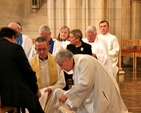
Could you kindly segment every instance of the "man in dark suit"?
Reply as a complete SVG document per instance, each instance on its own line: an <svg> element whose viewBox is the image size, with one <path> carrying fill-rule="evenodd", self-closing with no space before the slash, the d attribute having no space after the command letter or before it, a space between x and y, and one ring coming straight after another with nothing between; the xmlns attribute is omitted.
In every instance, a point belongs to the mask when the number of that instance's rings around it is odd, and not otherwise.
<svg viewBox="0 0 141 113"><path fill-rule="evenodd" d="M11 28L5 27L0 30L0 90L1 102L2 106L11 106L16 107L27 108L28 109L30 113L44 113L44 112L41 107L38 99L41 95L42 94L38 91L38 87L36 83L37 82L36 78L35 73L31 68L25 54L23 49L20 45L16 44L16 42L17 32Z"/></svg>

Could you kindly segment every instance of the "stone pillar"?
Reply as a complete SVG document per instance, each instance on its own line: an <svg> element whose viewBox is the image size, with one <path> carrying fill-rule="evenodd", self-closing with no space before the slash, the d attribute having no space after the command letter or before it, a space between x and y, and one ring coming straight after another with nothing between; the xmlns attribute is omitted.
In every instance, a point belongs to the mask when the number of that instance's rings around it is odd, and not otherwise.
<svg viewBox="0 0 141 113"><path fill-rule="evenodd" d="M107 4L105 5L107 5L106 10L105 14L106 12L106 19L109 23L110 27L110 32L113 33L114 33L114 28L112 27L116 26L114 24L114 12L115 14L114 10L115 12L114 7L114 2L116 1L111 0L107 0Z"/></svg>
<svg viewBox="0 0 141 113"><path fill-rule="evenodd" d="M55 20L54 20L56 24L55 27L55 31L53 32L56 32L56 36L55 39L58 35L59 31L62 26L66 25L65 20L65 0L56 0L55 3L55 12L56 10L55 16Z"/></svg>
<svg viewBox="0 0 141 113"><path fill-rule="evenodd" d="M140 32L141 26L141 0L132 0L132 5L131 20L131 39L140 39L141 37L140 33L141 31Z"/></svg>
<svg viewBox="0 0 141 113"><path fill-rule="evenodd" d="M118 37L124 39L130 39L131 37L131 2L128 0L121 0L121 8L120 13L121 11L121 18L119 15L119 21L121 21L121 25L120 22L116 24L118 25L116 26L120 26L119 27L117 31L121 31L118 33Z"/></svg>
<svg viewBox="0 0 141 113"><path fill-rule="evenodd" d="M77 6L76 8L77 4L77 1L75 0L65 0L66 2L66 10L65 8L66 12L66 16L65 20L66 18L66 23L69 28L70 26L70 30L71 29L77 28L76 24L77 20L76 16L77 18Z"/></svg>
<svg viewBox="0 0 141 113"><path fill-rule="evenodd" d="M81 10L82 16L81 21L82 19L82 32L84 32L86 28L86 0L82 0L82 9ZM82 34L84 35L86 34ZM80 18L80 17L79 16L79 18ZM84 37L85 36L83 36L83 37Z"/></svg>
<svg viewBox="0 0 141 113"><path fill-rule="evenodd" d="M56 28L59 29L63 26L65 25L65 0L56 0L56 16L55 14L56 18Z"/></svg>
<svg viewBox="0 0 141 113"><path fill-rule="evenodd" d="M101 20L105 19L106 9L105 11L106 4L106 0L94 0L96 1L91 0L91 7L93 9L96 14L95 13L96 19ZM92 5L95 4L94 8ZM92 12L91 11L91 13L92 13Z"/></svg>
<svg viewBox="0 0 141 113"><path fill-rule="evenodd" d="M100 13L101 11L101 19L100 17L101 20L105 19L106 13L105 8L106 10L106 0L99 0L99 4L101 5Z"/></svg>
<svg viewBox="0 0 141 113"><path fill-rule="evenodd" d="M52 34L53 39L56 35L55 30L56 21L54 20L56 20L55 17L55 12L56 8L55 10L55 4L54 0L48 0L47 3L47 19L48 17L47 21L48 19L47 25L50 27Z"/></svg>
<svg viewBox="0 0 141 113"><path fill-rule="evenodd" d="M106 12L105 8L106 4L106 0L89 0L89 4L90 12L89 10L90 20L90 24L96 26L97 29L99 29L99 22L107 17L105 17ZM99 34L99 30L97 30L98 32Z"/></svg>
<svg viewBox="0 0 141 113"><path fill-rule="evenodd" d="M90 19L89 21L90 17L88 16L90 16L89 12L90 12L89 4L89 0L83 0L87 2L85 2L86 5L85 6L86 10L85 8L86 12L86 28L90 23Z"/></svg>
<svg viewBox="0 0 141 113"><path fill-rule="evenodd" d="M79 16L79 20L81 20L81 21L82 25L81 26L81 30L83 34L83 37L86 37L85 31L89 24L89 10L90 12L89 8L88 4L89 5L88 1L89 2L88 0L82 0L82 7L78 9L80 10L82 15L81 18L81 19L80 18Z"/></svg>

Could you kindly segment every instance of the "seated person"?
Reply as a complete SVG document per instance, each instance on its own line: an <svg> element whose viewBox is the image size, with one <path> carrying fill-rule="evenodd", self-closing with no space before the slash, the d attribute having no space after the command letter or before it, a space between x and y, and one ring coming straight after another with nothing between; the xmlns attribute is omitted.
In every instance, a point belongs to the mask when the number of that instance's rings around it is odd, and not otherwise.
<svg viewBox="0 0 141 113"><path fill-rule="evenodd" d="M60 43L56 40L55 41L52 37L51 39L51 32L49 27L45 24L44 24L40 26L38 32L41 37L46 37L46 38L48 41L50 46L49 53L50 53L55 56L55 55L58 51L59 50L63 48ZM35 47L35 43L32 47L31 52L30 50L29 60L31 58L37 54L36 50L34 49Z"/></svg>
<svg viewBox="0 0 141 113"><path fill-rule="evenodd" d="M71 31L70 30L70 35L69 39L70 43L71 44L67 45L67 49L73 53L74 54L87 54L92 55L91 45L88 44L82 41L82 37L83 37L82 33L79 29L75 29Z"/></svg>
<svg viewBox="0 0 141 113"><path fill-rule="evenodd" d="M69 38L70 29L66 26L62 26L60 29L59 33L57 38L56 38L64 49L66 48L69 43L70 45L70 41L68 40Z"/></svg>
<svg viewBox="0 0 141 113"><path fill-rule="evenodd" d="M58 88L54 90L52 95L48 103L49 104L47 108L48 112L46 113L49 113L49 111L52 111L52 113L57 113L61 110L65 113L65 109L61 109L63 108L67 108L69 110L74 111L77 113L128 113L128 111L121 97L118 84L117 83L115 78L111 76L105 68L101 64L98 60L93 57L89 55L83 55L81 54L77 55L73 55L70 51L66 50L62 50L58 52L59 53L55 56L55 60L60 67L64 70L68 72L68 71L73 70L73 76L74 84L70 90L66 91L63 90Z"/></svg>
<svg viewBox="0 0 141 113"><path fill-rule="evenodd" d="M88 26L86 30L86 38L83 38L83 41L91 45L92 47L92 54L93 52L92 56L96 57L105 67L109 72L112 76L114 76L113 72L112 65L108 51L107 44L105 41L97 37L97 34L96 27L92 26Z"/></svg>
<svg viewBox="0 0 141 113"><path fill-rule="evenodd" d="M64 74L60 67L55 63L54 56L53 56L48 52L50 49L49 43L48 42L46 38L44 37L38 37L35 41L35 50L37 51L37 55L36 55L32 58L30 59L30 63L33 70L36 72L37 82L39 89L44 88L45 88L45 92L48 92L49 97L51 93L55 88L62 88L62 89L64 88L66 84L65 83Z"/></svg>
<svg viewBox="0 0 141 113"><path fill-rule="evenodd" d="M17 44L21 45L23 48L27 57L28 59L29 57L29 56L33 43L32 45L32 41L27 35L23 34L22 33L22 27L20 23L16 22L12 22L7 26L17 31L18 33Z"/></svg>

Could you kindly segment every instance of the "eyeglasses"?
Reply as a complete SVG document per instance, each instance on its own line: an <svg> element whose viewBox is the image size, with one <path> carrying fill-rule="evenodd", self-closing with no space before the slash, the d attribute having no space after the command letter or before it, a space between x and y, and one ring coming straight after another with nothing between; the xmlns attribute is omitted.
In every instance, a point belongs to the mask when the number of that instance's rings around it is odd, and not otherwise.
<svg viewBox="0 0 141 113"><path fill-rule="evenodd" d="M38 52L45 51L48 49L46 48L36 48L36 49Z"/></svg>

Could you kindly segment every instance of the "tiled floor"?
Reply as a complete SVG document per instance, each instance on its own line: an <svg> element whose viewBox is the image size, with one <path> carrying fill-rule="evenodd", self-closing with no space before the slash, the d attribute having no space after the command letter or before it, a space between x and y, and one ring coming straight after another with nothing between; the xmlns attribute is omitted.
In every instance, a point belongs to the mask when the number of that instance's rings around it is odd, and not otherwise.
<svg viewBox="0 0 141 113"><path fill-rule="evenodd" d="M125 71L124 82L121 82L120 85L121 97L122 95L123 100L129 111L129 112L134 113L141 113L141 68L133 71L133 69L131 68L124 68L123 70Z"/></svg>

